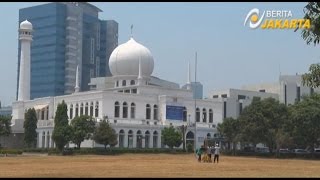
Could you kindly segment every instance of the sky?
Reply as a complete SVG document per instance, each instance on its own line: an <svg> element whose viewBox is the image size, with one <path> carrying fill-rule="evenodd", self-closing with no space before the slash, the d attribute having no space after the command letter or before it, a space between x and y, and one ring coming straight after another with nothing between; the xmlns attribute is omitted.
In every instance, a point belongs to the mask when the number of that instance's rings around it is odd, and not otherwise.
<svg viewBox="0 0 320 180"><path fill-rule="evenodd" d="M244 26L245 17L252 8L257 8L261 11L268 10L290 10L294 18L303 18L303 9L307 2L295 3L291 2L283 3L272 2L244 3L203 2L199 3L193 2L139 2L91 2L103 11L99 14L99 18L108 20L113 19L119 23L119 44L127 42L130 37L130 27L133 23L133 36L135 40L148 48L152 53L154 60L154 71L151 75L183 85L187 82L188 61L191 65L192 75L192 81L194 81L194 70L195 52L197 52L197 80L203 84L205 98L210 91L231 88L240 88L244 85L262 83L277 82L280 74L290 75L306 73L310 64L320 62L320 52L317 46L307 44L301 37L301 33L290 30L274 30L250 29L248 25ZM18 43L18 23L19 9L45 3L41 2L7 2L0 5L0 16L2 20L0 27L0 100L3 105L11 105L15 98L17 79Z"/></svg>

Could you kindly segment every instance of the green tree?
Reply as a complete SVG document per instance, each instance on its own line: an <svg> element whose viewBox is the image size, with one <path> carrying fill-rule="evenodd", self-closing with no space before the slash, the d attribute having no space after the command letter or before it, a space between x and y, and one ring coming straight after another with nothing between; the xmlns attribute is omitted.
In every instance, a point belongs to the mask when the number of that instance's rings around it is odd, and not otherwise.
<svg viewBox="0 0 320 180"><path fill-rule="evenodd" d="M105 150L108 144L109 146L110 144L110 151L112 146L113 147L118 143L117 139L117 135L114 129L113 130L109 123L110 122L107 122L105 118L99 123L100 124L96 128L93 135L93 140L97 143L104 145Z"/></svg>
<svg viewBox="0 0 320 180"><path fill-rule="evenodd" d="M92 118L93 117L85 116L81 115L81 116L76 117L72 120L70 125L72 130L72 134L71 141L78 146L76 147L80 149L81 143L86 139L87 139L91 138L92 134L94 131L95 127L95 123Z"/></svg>
<svg viewBox="0 0 320 180"><path fill-rule="evenodd" d="M63 102L58 104L54 120L54 129L52 135L52 139L53 139L55 143L57 148L62 152L64 148L64 146L68 144L71 139L72 135L72 130L69 124L68 123L67 106L64 101L61 101Z"/></svg>
<svg viewBox="0 0 320 180"><path fill-rule="evenodd" d="M168 127L170 128L166 127L162 130L163 141L164 145L170 146L168 147L171 149L173 149L173 147L179 147L181 145L182 141L182 133L178 130L177 130L172 126Z"/></svg>
<svg viewBox="0 0 320 180"><path fill-rule="evenodd" d="M278 134L282 132L281 131L285 122L288 121L288 110L286 106L273 98L267 98L262 100L258 99L253 99L252 103L244 109L242 113L239 118L242 129L241 132L243 138L248 141L254 144L260 143L264 143L268 146L271 153L272 153L273 149L277 149L277 138L282 137Z"/></svg>
<svg viewBox="0 0 320 180"><path fill-rule="evenodd" d="M309 96L304 96L302 100L303 101L298 102L290 107L290 118L292 126L291 125L294 140L295 142L298 146L311 147L312 152L313 151L315 146L319 145L320 131L320 95L315 93Z"/></svg>
<svg viewBox="0 0 320 180"><path fill-rule="evenodd" d="M11 117L5 116L0 115L0 136L9 136L11 132Z"/></svg>
<svg viewBox="0 0 320 180"><path fill-rule="evenodd" d="M309 2L304 8L303 10L305 14L304 19L306 19L310 20L311 27L309 28L311 29L304 29L301 31L301 35L308 45L312 43L315 45L319 44L320 38L320 3L318 2ZM296 31L300 28L298 28L294 31Z"/></svg>
<svg viewBox="0 0 320 180"><path fill-rule="evenodd" d="M37 122L38 122L35 109L34 108L29 108L25 114L24 129L24 140L28 148L35 147L37 140L37 131L36 133L37 126Z"/></svg>
<svg viewBox="0 0 320 180"><path fill-rule="evenodd" d="M240 131L241 130L239 120L231 117L232 118L225 118L222 123L218 123L218 124L217 128L219 133L224 137L231 143L233 144L233 155L235 155L236 143L239 141Z"/></svg>

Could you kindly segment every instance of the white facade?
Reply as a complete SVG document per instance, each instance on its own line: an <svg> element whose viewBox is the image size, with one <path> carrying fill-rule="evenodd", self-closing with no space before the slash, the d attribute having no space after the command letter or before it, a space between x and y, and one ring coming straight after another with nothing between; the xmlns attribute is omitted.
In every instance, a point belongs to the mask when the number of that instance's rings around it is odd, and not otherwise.
<svg viewBox="0 0 320 180"><path fill-rule="evenodd" d="M187 141L192 143L196 138L196 144L199 148L207 136L213 137L217 133L216 124L222 121L223 109L223 101L214 99L194 100L192 90L181 89L178 84L160 79L151 75L153 68L153 59L150 52L132 39L126 42L130 44L130 54L126 50L126 44L119 46L117 50L118 54L110 56L111 72L115 73L112 78L101 78L92 81L91 86L95 86L92 91L82 92L78 92L68 95L40 98L32 100L18 101L13 103L12 122L17 130L24 131L21 125L24 120L24 113L29 108L35 108L38 116L38 140L37 147L42 148L54 147L54 143L51 138L54 126L54 118L57 107L57 105L63 101L67 104L68 109L69 123L75 116L86 115L92 115L98 123L103 117L107 117L111 125L118 135L118 143L115 147L126 147L130 148L141 147L158 148L163 147L161 140L161 130L169 125L178 126L187 125L188 127L186 134ZM180 108L180 114L182 118L172 118L172 112L166 112L169 107L175 107ZM85 140L80 147L96 147L100 145L91 140ZM72 144L68 145L72 147L76 145ZM130 69L131 65L135 69ZM128 72L124 70L129 68ZM195 133L198 135L194 138ZM146 54L140 53L136 52L143 52Z"/></svg>

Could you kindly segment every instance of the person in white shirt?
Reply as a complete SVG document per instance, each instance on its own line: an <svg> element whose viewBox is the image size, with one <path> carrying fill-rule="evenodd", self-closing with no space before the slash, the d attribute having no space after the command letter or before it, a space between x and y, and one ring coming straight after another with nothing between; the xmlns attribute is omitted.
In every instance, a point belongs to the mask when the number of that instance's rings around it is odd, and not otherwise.
<svg viewBox="0 0 320 180"><path fill-rule="evenodd" d="M216 144L214 154L214 164L217 159L217 164L219 162L220 148L218 144Z"/></svg>

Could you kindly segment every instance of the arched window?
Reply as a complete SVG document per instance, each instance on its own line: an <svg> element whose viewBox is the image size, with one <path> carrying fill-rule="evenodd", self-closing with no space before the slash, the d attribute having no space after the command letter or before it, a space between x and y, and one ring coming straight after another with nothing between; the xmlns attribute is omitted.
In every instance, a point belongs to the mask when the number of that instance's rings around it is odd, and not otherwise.
<svg viewBox="0 0 320 180"><path fill-rule="evenodd" d="M120 106L119 102L115 102L115 106L114 117L119 118L120 114Z"/></svg>
<svg viewBox="0 0 320 180"><path fill-rule="evenodd" d="M135 81L133 80L131 80L130 83L130 85L135 85Z"/></svg>
<svg viewBox="0 0 320 180"><path fill-rule="evenodd" d="M97 100L95 107L95 117L98 117L99 113L99 102Z"/></svg>
<svg viewBox="0 0 320 180"><path fill-rule="evenodd" d="M126 80L122 80L122 86L126 86Z"/></svg>
<svg viewBox="0 0 320 180"><path fill-rule="evenodd" d="M93 117L93 102L91 102L90 105L90 116Z"/></svg>
<svg viewBox="0 0 320 180"><path fill-rule="evenodd" d="M187 111L186 107L183 107L183 121L186 122L187 120Z"/></svg>
<svg viewBox="0 0 320 180"><path fill-rule="evenodd" d="M209 133L207 133L207 139L210 139L211 138L211 134Z"/></svg>
<svg viewBox="0 0 320 180"><path fill-rule="evenodd" d="M79 115L79 106L80 105L76 104L75 111L75 117L78 117Z"/></svg>
<svg viewBox="0 0 320 180"><path fill-rule="evenodd" d="M119 147L124 147L124 142L125 134L124 130L121 129L119 132Z"/></svg>
<svg viewBox="0 0 320 180"><path fill-rule="evenodd" d="M123 112L121 113L123 113L122 117L124 118L128 118L128 105L125 101L123 104Z"/></svg>
<svg viewBox="0 0 320 180"><path fill-rule="evenodd" d="M80 115L83 115L83 107L84 109L83 105L84 107L83 103L81 103L80 108Z"/></svg>
<svg viewBox="0 0 320 180"><path fill-rule="evenodd" d="M186 145L191 144L193 149L194 147L194 133L190 131L186 134Z"/></svg>
<svg viewBox="0 0 320 180"><path fill-rule="evenodd" d="M198 108L196 108L196 122L200 122L200 109Z"/></svg>
<svg viewBox="0 0 320 180"><path fill-rule="evenodd" d="M150 144L150 133L151 132L147 131L145 133L145 148L149 148L150 147L149 142Z"/></svg>
<svg viewBox="0 0 320 180"><path fill-rule="evenodd" d="M131 103L131 116L130 116L133 120L135 117L135 112L136 106L135 108L135 103Z"/></svg>
<svg viewBox="0 0 320 180"><path fill-rule="evenodd" d="M89 106L87 102L85 105L85 115L88 115L88 107L89 109L88 105Z"/></svg>
<svg viewBox="0 0 320 180"><path fill-rule="evenodd" d="M136 136L136 147L138 148L142 148L142 134L140 130L138 130Z"/></svg>
<svg viewBox="0 0 320 180"><path fill-rule="evenodd" d="M73 105L71 103L69 113L69 118L72 119L73 119Z"/></svg>
<svg viewBox="0 0 320 180"><path fill-rule="evenodd" d="M130 130L128 132L128 148L133 148L133 132L134 131Z"/></svg>
<svg viewBox="0 0 320 180"><path fill-rule="evenodd" d="M158 120L158 109L157 105L154 105L153 109L154 107L154 111L153 118L155 120Z"/></svg>
<svg viewBox="0 0 320 180"><path fill-rule="evenodd" d="M151 119L151 108L149 104L147 104L146 107L146 119Z"/></svg>
<svg viewBox="0 0 320 180"><path fill-rule="evenodd" d="M209 109L209 123L213 123L213 113L212 109Z"/></svg>
<svg viewBox="0 0 320 180"><path fill-rule="evenodd" d="M207 122L207 113L205 108L204 107L202 111L203 113L202 117L203 121L203 122Z"/></svg>
<svg viewBox="0 0 320 180"><path fill-rule="evenodd" d="M153 136L153 148L157 148L158 146L158 135L157 131L154 131Z"/></svg>

